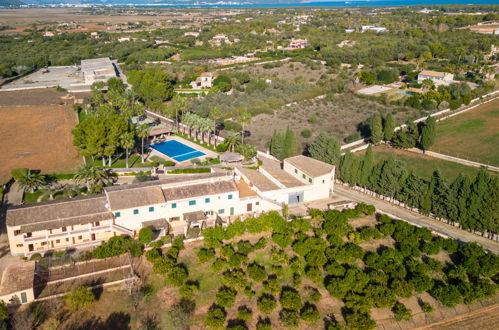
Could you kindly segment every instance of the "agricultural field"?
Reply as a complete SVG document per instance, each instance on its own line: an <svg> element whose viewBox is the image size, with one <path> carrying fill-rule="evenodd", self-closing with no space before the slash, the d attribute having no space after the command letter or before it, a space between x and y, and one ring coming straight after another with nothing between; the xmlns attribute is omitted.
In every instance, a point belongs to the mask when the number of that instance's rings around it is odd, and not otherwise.
<svg viewBox="0 0 499 330"><path fill-rule="evenodd" d="M0 107L33 106L38 106L61 105L65 103L63 97L68 94L64 92L59 92L54 88L43 88L41 89L30 89L14 91L4 91L0 90Z"/></svg>
<svg viewBox="0 0 499 330"><path fill-rule="evenodd" d="M453 162L435 158L422 154L411 152L406 150L393 148L381 145L374 148L375 158L376 162L392 157L396 160L403 161L407 168L413 170L416 175L429 180L435 170L439 170L442 175L449 181L454 180L460 173L473 179L479 171L479 168L468 166ZM491 174L495 174L497 172L488 172Z"/></svg>
<svg viewBox="0 0 499 330"><path fill-rule="evenodd" d="M255 145L260 149L266 148L272 136L274 130L283 132L288 126L295 131L299 147L311 142L322 130L333 135L341 142L347 137L363 129L361 125L373 115L381 112L385 113L392 112L396 120L401 123L410 118L417 118L420 114L419 110L388 105L382 105L376 102L354 96L350 94L341 94L336 96L331 100L327 98L302 101L298 103L275 110L273 114L261 114L253 117L248 128L250 135L247 141ZM311 134L308 138L301 134L304 130L309 130Z"/></svg>
<svg viewBox="0 0 499 330"><path fill-rule="evenodd" d="M34 106L0 107L0 142L0 153L2 157L0 164L0 181L8 180L12 169L23 167L41 171L45 173L69 173L73 171L82 163L82 159L73 145L71 132L77 122L75 113L70 106L58 105L54 106Z"/></svg>
<svg viewBox="0 0 499 330"><path fill-rule="evenodd" d="M280 79L291 81L297 79L303 79L307 82L312 83L318 81L322 74L331 77L332 75L328 73L328 69L320 63L314 63L314 68L312 68L308 65L298 62L278 62L265 65L251 65L235 70L243 72L247 72L252 76L259 76L269 78L276 77ZM267 65L276 66L272 68L268 68Z"/></svg>
<svg viewBox="0 0 499 330"><path fill-rule="evenodd" d="M264 324L276 329L298 328L311 330L332 326L348 326L353 329L388 328L409 328L428 325L448 319L447 326L459 321L451 318L461 314L465 320L470 313L498 303L495 286L488 278L497 272L493 265L497 257L487 254L475 244L459 245L456 241L434 237L429 230L412 226L405 222L374 214L374 208L362 204L354 210L321 212L315 209L311 220L299 219L287 222L275 212L241 222L236 222L224 230L221 226L203 231L204 241L185 243L175 238L171 248L161 250L155 247L135 262L135 270L142 276L142 289L130 296L126 290L116 288L100 293L95 302L86 308L62 318L60 327L67 330L76 324L104 325L119 321L134 328L144 328L147 324L166 329L201 329L239 326L243 329L261 329Z"/></svg>
<svg viewBox="0 0 499 330"><path fill-rule="evenodd" d="M499 97L494 100L484 104L468 112L442 121L437 123L437 130L436 141L431 150L437 152L482 163L495 166L499 166L499 154L496 149L499 144Z"/></svg>

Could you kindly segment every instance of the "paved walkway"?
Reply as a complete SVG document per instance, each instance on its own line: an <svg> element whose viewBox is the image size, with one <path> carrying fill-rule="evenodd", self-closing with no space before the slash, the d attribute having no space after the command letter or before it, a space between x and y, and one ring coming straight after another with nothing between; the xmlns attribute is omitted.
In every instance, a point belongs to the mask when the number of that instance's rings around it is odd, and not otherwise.
<svg viewBox="0 0 499 330"><path fill-rule="evenodd" d="M373 205L379 210L404 220L412 224L426 227L436 232L453 238L463 242L476 242L488 250L496 254L499 254L499 243L477 235L468 232L447 224L394 205L390 203L362 193L358 191L349 189L338 184L335 187L334 194L344 197L344 198Z"/></svg>

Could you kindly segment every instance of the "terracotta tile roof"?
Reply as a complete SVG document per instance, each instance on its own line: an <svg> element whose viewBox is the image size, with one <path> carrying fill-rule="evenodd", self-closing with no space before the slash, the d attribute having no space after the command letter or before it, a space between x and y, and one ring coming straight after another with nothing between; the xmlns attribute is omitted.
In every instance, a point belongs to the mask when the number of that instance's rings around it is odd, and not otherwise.
<svg viewBox="0 0 499 330"><path fill-rule="evenodd" d="M114 210L127 209L137 207L159 204L166 202L163 195L162 191L159 185L154 186L137 186L126 189L115 191L106 191L111 209Z"/></svg>
<svg viewBox="0 0 499 330"><path fill-rule="evenodd" d="M261 192L268 191L270 191L280 189L277 185L264 175L261 173L259 171L245 168L239 168L239 170L243 176L245 176L251 183L253 185L258 188Z"/></svg>
<svg viewBox="0 0 499 330"><path fill-rule="evenodd" d="M284 162L287 162L312 178L324 175L331 172L334 168L334 166L318 160L308 157L302 155L298 155L290 158L285 159Z"/></svg>
<svg viewBox="0 0 499 330"><path fill-rule="evenodd" d="M262 169L264 170L271 176L278 181L283 185L288 188L299 187L305 185L300 181L282 169L281 162L265 157L259 157L262 162Z"/></svg>
<svg viewBox="0 0 499 330"><path fill-rule="evenodd" d="M238 191L237 187L233 180L223 180L219 181L205 183L185 185L176 187L166 188L163 189L164 198L168 201L185 199L197 197L202 196L206 196L234 192Z"/></svg>
<svg viewBox="0 0 499 330"><path fill-rule="evenodd" d="M448 74L444 72L440 72L428 70L424 70L420 72L419 75L430 76L442 78L446 76L444 75Z"/></svg>
<svg viewBox="0 0 499 330"><path fill-rule="evenodd" d="M3 272L0 287L0 295L6 295L33 288L35 276L35 267L36 261L30 261L21 264L11 265L6 268Z"/></svg>
<svg viewBox="0 0 499 330"><path fill-rule="evenodd" d="M18 206L11 208L7 211L6 221L8 226L29 226L44 223L41 227L56 228L51 226L58 224L62 221L71 220L76 223L88 223L96 221L100 221L105 218L112 219L112 213L106 208L107 198L101 194L97 196L92 196L62 200L51 201L29 205Z"/></svg>

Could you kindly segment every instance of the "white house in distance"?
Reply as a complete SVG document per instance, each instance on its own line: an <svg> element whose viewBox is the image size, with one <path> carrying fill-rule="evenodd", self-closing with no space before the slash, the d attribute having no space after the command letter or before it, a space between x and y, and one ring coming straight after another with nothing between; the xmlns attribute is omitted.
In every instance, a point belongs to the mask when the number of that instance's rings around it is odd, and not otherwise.
<svg viewBox="0 0 499 330"><path fill-rule="evenodd" d="M421 83L425 80L428 79L433 81L436 85L440 85L442 84L446 85L454 82L454 75L450 73L444 72L440 72L428 70L422 70L418 75L418 82Z"/></svg>
<svg viewBox="0 0 499 330"><path fill-rule="evenodd" d="M111 78L117 77L116 69L114 63L107 57L105 58L87 59L81 61L81 71L84 77L86 85L91 85L95 82L105 82Z"/></svg>
<svg viewBox="0 0 499 330"><path fill-rule="evenodd" d="M371 31L378 33L387 32L388 30L387 28L383 27L379 27L367 25L368 26L362 26L361 30L362 32Z"/></svg>
<svg viewBox="0 0 499 330"><path fill-rule="evenodd" d="M335 167L317 160L303 156L297 156L285 159L283 163L270 157L261 156L262 164L258 169L238 167L232 172L221 171L191 175L170 175L164 179L135 184L106 187L103 194L63 200L57 200L8 208L6 219L10 250L13 255L30 256L35 253L45 254L50 251L91 247L118 235L136 237L141 228L150 227L164 234L186 234L190 228L202 228L226 224L238 218L245 218L273 210L280 211L285 204L296 204L328 199L333 191Z"/></svg>
<svg viewBox="0 0 499 330"><path fill-rule="evenodd" d="M307 39L292 39L287 48L288 49L303 49L309 46L311 46L310 45Z"/></svg>
<svg viewBox="0 0 499 330"><path fill-rule="evenodd" d="M192 88L194 89L205 88L210 88L213 86L213 82L215 78L215 75L211 72L203 72L200 77L190 83Z"/></svg>

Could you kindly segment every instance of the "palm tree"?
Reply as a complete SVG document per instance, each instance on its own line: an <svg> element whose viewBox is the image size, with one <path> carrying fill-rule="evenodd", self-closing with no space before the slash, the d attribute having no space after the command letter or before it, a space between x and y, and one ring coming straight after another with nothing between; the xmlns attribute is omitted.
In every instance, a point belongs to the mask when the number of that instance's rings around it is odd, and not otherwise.
<svg viewBox="0 0 499 330"><path fill-rule="evenodd" d="M192 126L195 130L195 138L198 142L199 140L198 135L200 127L201 127L201 118L198 116L194 114L193 116L192 114Z"/></svg>
<svg viewBox="0 0 499 330"><path fill-rule="evenodd" d="M107 171L99 167L86 164L80 167L74 177L77 183L84 182L89 190L91 183L95 184L99 182L99 181L103 182L109 176Z"/></svg>
<svg viewBox="0 0 499 330"><path fill-rule="evenodd" d="M206 118L206 131L208 134L208 145L212 145L211 144L212 133L214 132L214 122L212 119ZM215 141L216 143L216 138Z"/></svg>
<svg viewBox="0 0 499 330"><path fill-rule="evenodd" d="M76 185L69 185L69 184L64 186L64 190L65 190L67 194L70 199L78 195L80 191L78 186Z"/></svg>
<svg viewBox="0 0 499 330"><path fill-rule="evenodd" d="M216 121L220 118L221 118L221 109L218 107L213 107L210 111L208 116L212 121L212 129L215 136L214 139L214 141L215 139L214 144L216 148L217 142Z"/></svg>
<svg viewBox="0 0 499 330"><path fill-rule="evenodd" d="M228 136L225 140L225 142L227 146L228 149L233 152L238 145L240 144L239 137L239 133L232 133L228 135Z"/></svg>
<svg viewBox="0 0 499 330"><path fill-rule="evenodd" d="M53 183L46 185L46 186L44 190L49 196L50 200L53 200L55 196L56 193L63 189L63 186L57 183L54 184Z"/></svg>
<svg viewBox="0 0 499 330"><path fill-rule="evenodd" d="M184 135L185 133L185 126L188 126L189 128L189 137L191 137L192 130L192 126L194 121L193 114L192 114L188 112L188 113L185 114L183 119L184 129Z"/></svg>
<svg viewBox="0 0 499 330"><path fill-rule="evenodd" d="M241 143L244 144L244 142L245 128L244 130L245 125L250 123L251 119L251 115L247 111L243 111L245 112L241 113L238 119L239 119L239 123L240 123L242 127L241 136Z"/></svg>
<svg viewBox="0 0 499 330"><path fill-rule="evenodd" d="M126 168L129 168L129 150L133 148L135 145L134 133L132 132L125 132L121 137L120 141L121 147L125 148L126 156Z"/></svg>
<svg viewBox="0 0 499 330"><path fill-rule="evenodd" d="M184 97L178 94L173 97L172 102L172 106L175 112L176 129L178 132L179 128L179 114L180 114L182 118L184 113L187 109L188 104L188 100Z"/></svg>
<svg viewBox="0 0 499 330"><path fill-rule="evenodd" d="M200 118L201 120L201 130L202 134L201 139L202 142L205 142L205 133L208 133L211 129L212 127L211 120L207 118ZM208 145L209 143L209 134L208 136Z"/></svg>
<svg viewBox="0 0 499 330"><path fill-rule="evenodd" d="M27 172L23 173L23 175L19 177L18 177L16 181L18 182L20 188L24 191L28 191L32 193L36 190L41 188L46 185L46 178L45 176L38 173L31 172L29 169Z"/></svg>
<svg viewBox="0 0 499 330"><path fill-rule="evenodd" d="M141 158L143 164L144 162L144 139L150 135L150 129L149 125L145 124L142 124L137 127L137 134L141 139Z"/></svg>

